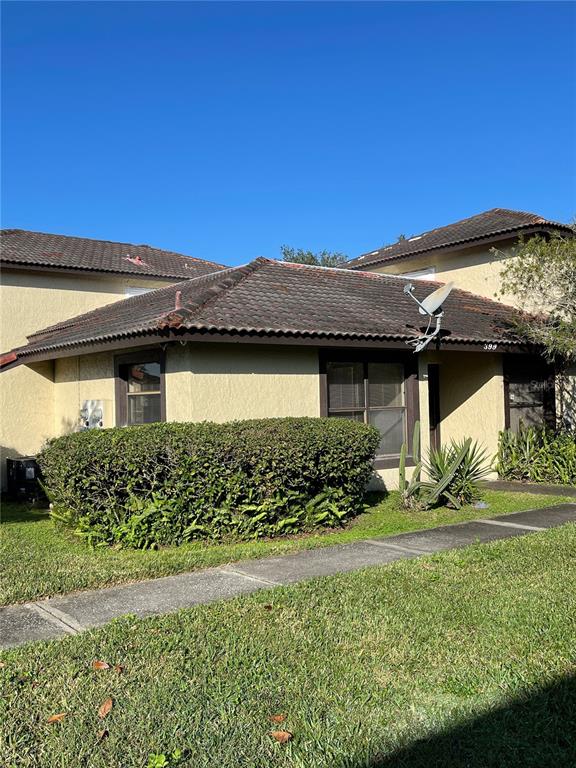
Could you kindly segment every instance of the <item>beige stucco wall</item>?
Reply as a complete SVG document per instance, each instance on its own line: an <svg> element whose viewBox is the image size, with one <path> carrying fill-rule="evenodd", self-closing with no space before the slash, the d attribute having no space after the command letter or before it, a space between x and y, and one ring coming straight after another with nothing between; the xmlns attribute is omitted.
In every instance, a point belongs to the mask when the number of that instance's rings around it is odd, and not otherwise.
<svg viewBox="0 0 576 768"><path fill-rule="evenodd" d="M419 270L429 267L435 267L435 275L430 278L441 282L454 282L456 287L492 299L514 304L513 296L497 296L500 286L500 275L504 262L513 257L511 250L514 241L506 241L497 245L500 253L494 253L487 247L475 247L449 252L436 252L375 267L372 271L396 275Z"/></svg>
<svg viewBox="0 0 576 768"><path fill-rule="evenodd" d="M0 278L0 352L6 352L17 346L25 344L27 335L65 319L124 298L127 287L154 288L166 285L166 281L144 280L137 277L72 275L24 270L3 269ZM47 438L53 436L55 423L60 417L55 413L53 384L54 372L52 363L41 363L32 367L20 366L2 373L0 379L0 477L3 486L5 481L5 458L35 454Z"/></svg>
<svg viewBox="0 0 576 768"><path fill-rule="evenodd" d="M233 344L192 343L168 349L166 364L166 415L168 421L225 421L239 419L281 416L316 416L320 415L318 354L315 348L303 347Z"/></svg>
<svg viewBox="0 0 576 768"><path fill-rule="evenodd" d="M0 475L3 486L5 479L5 459L34 454L46 439L52 436L52 429L54 414L53 391L53 362L41 362L25 368L22 367L0 374Z"/></svg>
<svg viewBox="0 0 576 768"><path fill-rule="evenodd" d="M55 360L55 371L53 435L58 436L76 430L79 424L79 413L85 400L102 400L104 411L103 427L115 427L115 404L114 365L112 352L88 355Z"/></svg>
<svg viewBox="0 0 576 768"><path fill-rule="evenodd" d="M319 416L320 408L318 354L315 348L259 345L198 343L172 346L167 350L165 385L167 421L214 421L281 416ZM115 426L114 354L123 354L117 351L56 359L50 366L50 391L46 401L44 424L34 432L42 442L47 438L75 430L79 424L79 413L84 400L104 400L104 427ZM35 393L25 389L22 394L22 408L26 410L34 400Z"/></svg>
<svg viewBox="0 0 576 768"><path fill-rule="evenodd" d="M320 416L320 391L318 353L315 348L303 347L210 343L189 343L170 347L167 351L165 384L167 419L171 421L226 421L236 419L284 416ZM440 364L441 408L441 432L443 441L471 437L485 445L491 457L496 452L498 432L504 427L504 399L501 355L481 352L430 353L421 355L419 362L419 389L422 451L426 454L429 447L427 364L432 361ZM104 427L115 425L114 400L114 357L119 351L59 359L53 365L53 395L46 398L46 411L53 416L45 437L65 433L77 428L79 411L84 400L104 400ZM390 489L398 488L398 469L377 470L378 479ZM25 391L22 396L22 408L28 408L29 394Z"/></svg>
<svg viewBox="0 0 576 768"><path fill-rule="evenodd" d="M320 390L318 352L315 348L303 347L233 344L188 343L170 347L166 355L166 416L168 421L227 421L237 419L289 416L320 416ZM123 354L121 351L55 360L54 434L63 434L77 428L78 414L84 399L103 399L105 412L104 427L115 425L114 398L114 354ZM372 487L398 488L398 469L376 470ZM428 447L428 420L427 405L422 415L424 448ZM427 382L422 378L420 385L422 401L427 404Z"/></svg>
<svg viewBox="0 0 576 768"><path fill-rule="evenodd" d="M464 353L439 353L434 361L440 363L440 389L441 439L443 443L453 439L471 437L486 448L491 458L496 455L498 444L498 435L505 425L504 383L503 378L502 356L497 354L472 352Z"/></svg>
<svg viewBox="0 0 576 768"><path fill-rule="evenodd" d="M143 279L135 277L110 276L78 274L65 274L56 272L3 269L0 278L0 335L2 353L25 343L27 335L67 318L83 313L123 298L128 287L153 288L165 286L167 281Z"/></svg>
<svg viewBox="0 0 576 768"><path fill-rule="evenodd" d="M319 416L320 410L318 353L315 348L301 347L212 343L188 343L167 348L166 361L166 408L168 421L226 421L236 419L282 416ZM426 455L429 448L429 427L427 365L432 362L440 364L441 410L441 434L443 442L470 437L486 446L491 459L497 450L498 432L504 428L504 399L501 355L481 352L428 352L419 357L419 386L422 453ZM114 400L114 352L66 358L55 361L53 369L54 389L53 398L45 397L46 413L52 404L52 423L44 437L65 433L77 428L79 411L84 400L99 399L104 400L104 426L115 425ZM398 488L398 469L376 470L372 488L386 486L390 490ZM25 393L23 403L25 408L29 393Z"/></svg>
<svg viewBox="0 0 576 768"><path fill-rule="evenodd" d="M442 444L471 437L485 448L491 462L497 452L499 432L504 429L505 419L502 356L498 354L474 352L430 352L419 355L419 390L421 433L421 456L426 459L430 446L427 368L428 363L439 363L440 393L440 431ZM376 488L383 483L390 490L398 488L398 469L386 469L377 471L371 487ZM410 468L406 473L411 474Z"/></svg>

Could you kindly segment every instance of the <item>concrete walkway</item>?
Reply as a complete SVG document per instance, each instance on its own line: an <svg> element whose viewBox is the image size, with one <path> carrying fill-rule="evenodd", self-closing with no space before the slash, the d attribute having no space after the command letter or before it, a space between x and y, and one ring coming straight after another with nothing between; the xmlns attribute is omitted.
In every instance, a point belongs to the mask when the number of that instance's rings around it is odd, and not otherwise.
<svg viewBox="0 0 576 768"><path fill-rule="evenodd" d="M195 605L234 597L277 586L290 584L312 578L360 569L470 545L529 534L576 520L576 502L556 506L391 536L256 560L249 560L210 569L145 581L133 584L77 593L0 609L0 647L11 647L34 641L74 635L87 629L103 625L112 619L128 613L141 617L167 613Z"/></svg>
<svg viewBox="0 0 576 768"><path fill-rule="evenodd" d="M576 486L551 485L530 483L524 483L516 481L497 480L487 482L486 486L491 490L519 492L570 497L576 497Z"/></svg>

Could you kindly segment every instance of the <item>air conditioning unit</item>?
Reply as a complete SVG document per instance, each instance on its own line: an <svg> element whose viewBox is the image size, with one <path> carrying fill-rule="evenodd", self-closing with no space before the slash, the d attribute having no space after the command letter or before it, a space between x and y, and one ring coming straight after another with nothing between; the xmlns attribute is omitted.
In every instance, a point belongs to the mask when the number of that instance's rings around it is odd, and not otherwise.
<svg viewBox="0 0 576 768"><path fill-rule="evenodd" d="M37 463L34 457L29 456L15 459L6 458L7 472L7 490L9 498L17 500L24 500L32 502L45 498L44 494L41 487L38 482L40 475L40 471Z"/></svg>

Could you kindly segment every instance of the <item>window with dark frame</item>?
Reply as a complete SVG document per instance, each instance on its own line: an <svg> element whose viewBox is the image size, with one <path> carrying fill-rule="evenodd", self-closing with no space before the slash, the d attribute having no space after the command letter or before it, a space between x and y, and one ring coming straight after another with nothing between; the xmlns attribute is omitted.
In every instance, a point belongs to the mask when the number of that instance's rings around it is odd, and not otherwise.
<svg viewBox="0 0 576 768"><path fill-rule="evenodd" d="M539 427L546 425L554 427L555 421L555 383L553 369L538 358L520 357L509 355L505 360L505 389L506 427L517 433L521 424L526 427L534 426Z"/></svg>
<svg viewBox="0 0 576 768"><path fill-rule="evenodd" d="M163 368L160 356L152 353L117 358L116 364L116 387L117 425L136 425L163 421Z"/></svg>
<svg viewBox="0 0 576 768"><path fill-rule="evenodd" d="M372 424L377 427L381 435L381 441L376 454L380 457L391 457L399 455L402 443L406 440L407 424L407 412L405 378L405 366L402 362L331 361L326 363L327 408L328 416L351 419Z"/></svg>

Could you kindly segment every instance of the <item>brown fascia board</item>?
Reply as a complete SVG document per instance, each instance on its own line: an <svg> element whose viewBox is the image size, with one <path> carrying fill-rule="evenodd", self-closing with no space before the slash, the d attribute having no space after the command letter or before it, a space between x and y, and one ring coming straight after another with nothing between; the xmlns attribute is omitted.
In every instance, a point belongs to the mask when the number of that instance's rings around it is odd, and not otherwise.
<svg viewBox="0 0 576 768"><path fill-rule="evenodd" d="M497 234L492 234L459 241L451 244L433 246L397 256L385 257L349 267L350 271L370 271L371 267L408 260L424 256L429 253L440 255L451 253L460 250L515 239L524 234L535 234L543 232L559 231L559 227L541 224L542 225L529 225ZM565 234L569 234L570 229L567 224ZM366 252L366 256L373 252ZM355 260L361 257L356 257Z"/></svg>
<svg viewBox="0 0 576 768"><path fill-rule="evenodd" d="M78 276L79 275L88 275L98 277L121 277L132 278L136 280L162 281L171 283L174 282L181 282L187 279L192 279L201 275L192 275L188 278L181 276L173 275L140 274L133 272L125 272L121 271L68 266L63 267L41 264L22 263L13 261L5 261L0 258L0 271L10 270L17 271L44 272ZM219 269L215 269L214 272L219 272Z"/></svg>
<svg viewBox="0 0 576 768"><path fill-rule="evenodd" d="M131 337L125 337L86 343L77 343L59 348L43 350L22 355L3 367L2 371L30 363L116 350L138 348L148 348L155 343L162 346L188 342L203 342L292 346L343 348L390 349L410 351L403 338L361 339L299 334L275 334L268 332L237 332L217 329L174 332L166 329L150 333L142 332ZM485 341L453 342L442 340L433 345L433 351L465 351L484 352ZM502 352L522 354L534 353L536 348L532 345L498 340L491 342L504 347Z"/></svg>

